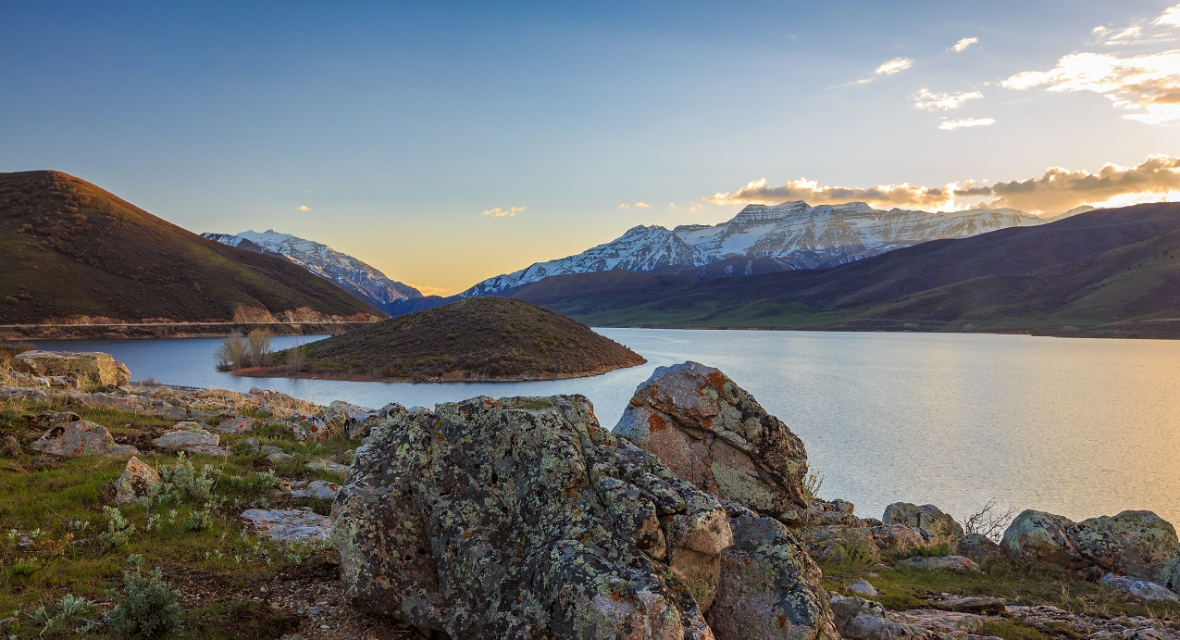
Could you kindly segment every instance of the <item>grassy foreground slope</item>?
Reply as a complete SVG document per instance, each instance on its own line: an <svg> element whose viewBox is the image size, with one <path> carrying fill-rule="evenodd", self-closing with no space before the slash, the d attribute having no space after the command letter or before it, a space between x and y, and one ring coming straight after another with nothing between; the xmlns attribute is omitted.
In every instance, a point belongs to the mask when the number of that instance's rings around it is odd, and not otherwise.
<svg viewBox="0 0 1180 640"><path fill-rule="evenodd" d="M645 363L644 359L630 349L592 331L587 326L555 312L519 300L487 297L466 299L450 304L393 318L348 333L320 341L276 354L276 363L294 375L344 376L371 379L511 380L581 377Z"/></svg>
<svg viewBox="0 0 1180 640"><path fill-rule="evenodd" d="M92 184L58 171L0 173L0 324L31 324L82 316L132 321L147 319L226 322L235 319L263 320L266 312L275 315L303 308L328 316L383 315L334 284L285 261L218 244L165 221Z"/></svg>
<svg viewBox="0 0 1180 640"><path fill-rule="evenodd" d="M934 241L829 269L785 272L734 278L689 279L683 276L615 272L552 277L514 291L511 295L564 313L595 326L689 327L957 331L1003 331L1120 337L1180 337L1180 203L1163 203L1088 212L1044 226L1006 229L966 239Z"/></svg>

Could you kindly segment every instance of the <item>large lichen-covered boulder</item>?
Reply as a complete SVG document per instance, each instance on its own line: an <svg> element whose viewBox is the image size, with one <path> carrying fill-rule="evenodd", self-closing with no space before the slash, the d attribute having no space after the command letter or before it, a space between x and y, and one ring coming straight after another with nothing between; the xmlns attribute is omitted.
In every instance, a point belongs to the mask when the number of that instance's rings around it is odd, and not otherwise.
<svg viewBox="0 0 1180 640"><path fill-rule="evenodd" d="M657 368L651 377L636 390L614 432L657 456L678 476L720 498L738 502L759 513L776 518L792 527L802 527L808 520L808 504L802 492L802 481L807 471L807 458L803 443L782 421L766 412L753 397L718 370L695 362L687 362L675 366Z"/></svg>
<svg viewBox="0 0 1180 640"><path fill-rule="evenodd" d="M953 518L933 505L918 505L901 502L887 505L881 520L886 524L898 524L919 530L928 541L945 542L952 544L964 535L964 530Z"/></svg>
<svg viewBox="0 0 1180 640"><path fill-rule="evenodd" d="M111 355L99 352L58 352L34 350L16 355L16 361L26 369L39 376L70 376L75 378L81 387L94 386L120 386L128 384L130 380L130 372L124 364L113 359Z"/></svg>
<svg viewBox="0 0 1180 640"><path fill-rule="evenodd" d="M717 592L722 551L733 542L725 513L716 499L674 476L657 458L600 428L589 402L579 395L548 398L476 399L398 414L372 431L370 444L358 448L351 476L334 502L331 541L340 553L342 576L349 597L358 604L425 630L443 631L452 639L505 637L676 639L713 637L702 611Z"/></svg>
<svg viewBox="0 0 1180 640"><path fill-rule="evenodd" d="M1068 529L1075 523L1066 517L1035 510L1025 510L1019 514L1005 531L1000 545L1008 555L1024 559L1036 559L1045 560L1070 569L1082 569L1092 563L1080 555L1068 534Z"/></svg>
<svg viewBox="0 0 1180 640"><path fill-rule="evenodd" d="M721 581L715 598L706 615L710 627L718 640L769 640L774 639L809 640L813 638L838 638L820 571L808 557L801 542L785 525L773 518L762 516L731 501L724 502L735 544L722 552Z"/></svg>
<svg viewBox="0 0 1180 640"><path fill-rule="evenodd" d="M1084 520L1068 527L1066 534L1078 553L1107 571L1141 578L1164 584L1174 589L1180 586L1180 575L1176 575L1176 569L1180 564L1180 542L1172 525L1151 511L1124 511L1114 516L1103 516Z"/></svg>

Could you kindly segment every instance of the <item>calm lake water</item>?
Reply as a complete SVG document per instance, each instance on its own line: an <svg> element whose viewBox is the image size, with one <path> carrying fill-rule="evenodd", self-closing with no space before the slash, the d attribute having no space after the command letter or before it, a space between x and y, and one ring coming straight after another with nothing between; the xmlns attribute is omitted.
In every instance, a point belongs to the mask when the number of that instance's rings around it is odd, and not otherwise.
<svg viewBox="0 0 1180 640"><path fill-rule="evenodd" d="M325 404L337 398L374 409L392 401L413 407L483 395L498 396L580 393L590 398L603 425L614 426L635 388L658 366L693 360L719 368L754 395L767 410L783 419L805 441L812 467L825 476L820 496L854 501L859 515L878 517L889 502L934 503L960 519L994 496L1001 505L1047 510L1077 519L1129 509L1151 509L1180 526L1180 341L1069 339L1030 336L601 329L602 333L646 356L650 364L591 378L555 382L414 384L237 378L215 371L212 355L220 339L199 339L36 342L43 349L107 351L128 364L135 380L151 377L165 383L246 391L254 385ZM296 338L279 338L275 348L292 345Z"/></svg>

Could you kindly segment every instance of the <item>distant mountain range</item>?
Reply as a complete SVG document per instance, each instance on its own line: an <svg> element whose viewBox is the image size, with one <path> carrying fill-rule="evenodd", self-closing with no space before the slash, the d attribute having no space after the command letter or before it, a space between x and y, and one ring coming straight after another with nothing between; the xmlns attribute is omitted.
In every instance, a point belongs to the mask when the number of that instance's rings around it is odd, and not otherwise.
<svg viewBox="0 0 1180 640"><path fill-rule="evenodd" d="M627 326L673 328L782 328L807 329L1022 332L1086 336L1180 338L1180 202L1088 211L1047 224L999 230L963 239L931 241L838 266L737 277L702 278L683 275L616 271L553 276L513 290L509 295L564 313L593 326Z"/></svg>
<svg viewBox="0 0 1180 640"><path fill-rule="evenodd" d="M90 183L57 171L31 171L0 174L0 324L66 323L75 324L210 322L305 322L370 321L382 312L331 283L286 261L213 242L163 220Z"/></svg>
<svg viewBox="0 0 1180 640"><path fill-rule="evenodd" d="M749 275L776 271L824 268L844 264L933 240L968 237L1000 229L1040 225L1047 220L1012 209L972 210L938 213L903 209L877 210L860 201L841 205L811 206L800 200L772 206L748 205L730 221L715 225L682 225L670 230L660 226L635 226L619 238L570 257L534 264L522 270L482 281L459 296L501 295L551 276L622 270L652 274L669 273L707 277Z"/></svg>
<svg viewBox="0 0 1180 640"><path fill-rule="evenodd" d="M390 279L377 269L355 258L335 250L323 244L291 235L277 232L272 229L264 232L246 231L237 234L203 233L204 237L221 243L258 253L266 253L287 259L317 275L332 281L359 298L387 312L391 305L408 299L423 298L422 293L410 286Z"/></svg>

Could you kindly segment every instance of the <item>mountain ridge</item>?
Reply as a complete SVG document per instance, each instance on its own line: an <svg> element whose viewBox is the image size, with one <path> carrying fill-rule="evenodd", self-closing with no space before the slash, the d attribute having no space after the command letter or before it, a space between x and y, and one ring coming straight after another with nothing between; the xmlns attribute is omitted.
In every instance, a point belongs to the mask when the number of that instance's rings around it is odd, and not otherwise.
<svg viewBox="0 0 1180 640"><path fill-rule="evenodd" d="M392 280L379 270L356 258L333 249L325 244L270 229L264 232L246 231L235 234L207 232L200 235L206 238L228 245L284 258L316 275L329 280L361 299L387 312L390 305L409 299L422 298L421 292L411 286Z"/></svg>
<svg viewBox="0 0 1180 640"><path fill-rule="evenodd" d="M614 240L565 258L535 263L521 270L487 279L462 292L459 296L500 295L550 276L622 269L638 272L664 271L709 276L759 273L771 271L820 268L846 263L931 240L972 236L1002 228L1044 224L1042 218L1011 209L973 209L940 213L903 209L877 210L862 202L812 206L801 200L772 205L748 205L730 220L714 225L679 225L670 230L658 225L636 225ZM730 271L717 274L709 266L728 260Z"/></svg>

